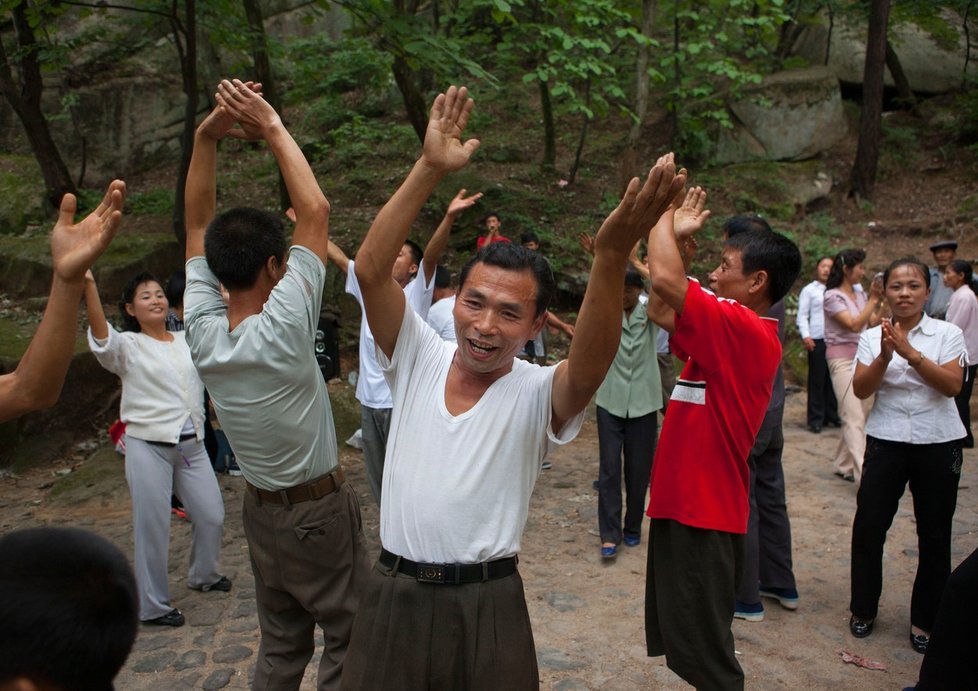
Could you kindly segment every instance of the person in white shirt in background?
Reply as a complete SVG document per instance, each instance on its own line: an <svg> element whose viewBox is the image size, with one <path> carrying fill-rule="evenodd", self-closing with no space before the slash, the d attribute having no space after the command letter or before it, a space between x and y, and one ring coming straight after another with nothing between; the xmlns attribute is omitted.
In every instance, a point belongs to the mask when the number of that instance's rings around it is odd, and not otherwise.
<svg viewBox="0 0 978 691"><path fill-rule="evenodd" d="M974 437L971 429L970 404L975 375L978 371L978 301L976 297L972 266L967 261L961 260L953 260L948 264L943 276L943 283L954 291L950 299L946 315L946 320L958 326L963 331L968 357L962 388L955 398L956 406L965 429L966 435L962 443L964 448L974 448Z"/></svg>
<svg viewBox="0 0 978 691"><path fill-rule="evenodd" d="M825 284L831 270L833 262L833 257L823 256L817 261L815 278L800 291L796 321L799 335L807 352L808 366L807 391L807 427L814 433L820 433L824 426L841 427L841 421L838 414L836 398L833 389L825 353L823 299L826 288Z"/></svg>
<svg viewBox="0 0 978 691"><path fill-rule="evenodd" d="M393 403L390 389L377 362L375 342L364 311L364 302L355 270L355 260L351 259L331 240L327 252L328 259L346 275L346 292L357 300L362 312L359 345L359 375L357 380L356 397L361 406L361 445L368 482L377 505L381 504L383 471ZM417 244L407 238L392 268L392 277L403 290L409 306L423 319L427 318L432 302L435 270L447 245L451 229L457 216L472 206L482 197L482 192L465 197L466 190L462 189L451 201L444 217L428 242L423 252Z"/></svg>
<svg viewBox="0 0 978 691"><path fill-rule="evenodd" d="M145 625L182 626L185 621L183 614L171 605L168 584L168 553L170 532L171 494L179 496L192 522L191 561L186 583L191 589L229 592L232 583L219 572L218 560L224 520L224 503L204 443L204 388L192 362L184 331L167 331L168 302L161 285L150 273L141 273L132 278L124 290L119 312L126 330L117 332L106 319L93 274L86 272L85 299L89 324L88 343L99 364L122 379L120 418L126 425L125 474L132 498L134 545L134 566L139 594L139 618Z"/></svg>
<svg viewBox="0 0 978 691"><path fill-rule="evenodd" d="M436 269L433 296L433 303L428 313L427 322L444 340L455 343L456 339L453 311L456 297L456 289L452 284L453 278L449 270L439 264Z"/></svg>
<svg viewBox="0 0 978 691"><path fill-rule="evenodd" d="M859 638L872 634L883 584L883 546L907 484L912 494L919 550L918 566L912 591L909 640L914 651L926 652L944 587L951 570L951 531L962 464L961 440L965 433L952 399L960 390L967 353L961 329L948 322L931 318L923 312L931 278L927 267L912 257L892 262L883 277L883 291L893 317L861 333L852 385L854 395L864 400L876 394L866 425L866 451L852 532L851 567L850 633Z"/></svg>

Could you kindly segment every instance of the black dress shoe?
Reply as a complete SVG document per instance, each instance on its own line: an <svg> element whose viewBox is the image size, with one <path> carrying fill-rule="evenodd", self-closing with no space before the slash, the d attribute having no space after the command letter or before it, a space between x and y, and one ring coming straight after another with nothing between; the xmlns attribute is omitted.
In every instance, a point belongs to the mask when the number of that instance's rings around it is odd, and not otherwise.
<svg viewBox="0 0 978 691"><path fill-rule="evenodd" d="M921 654L926 654L929 643L929 636L925 634L914 634L911 630L910 635L910 640L912 648L917 652Z"/></svg>
<svg viewBox="0 0 978 691"><path fill-rule="evenodd" d="M153 619L145 620L142 623L146 625L161 626L179 627L184 625L185 619L181 612L174 608L169 612L159 617Z"/></svg>
<svg viewBox="0 0 978 691"><path fill-rule="evenodd" d="M872 632L875 620L864 621L852 615L849 622L849 628L852 635L858 638L863 638L869 636Z"/></svg>
<svg viewBox="0 0 978 691"><path fill-rule="evenodd" d="M818 434L822 431L822 425L818 423L813 423L808 425L809 430L813 433Z"/></svg>

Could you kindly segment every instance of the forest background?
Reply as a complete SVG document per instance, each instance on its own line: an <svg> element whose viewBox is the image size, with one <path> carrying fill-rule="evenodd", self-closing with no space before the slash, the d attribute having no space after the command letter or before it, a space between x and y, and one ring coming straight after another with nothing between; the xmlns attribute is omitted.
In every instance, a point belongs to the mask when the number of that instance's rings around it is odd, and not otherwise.
<svg viewBox="0 0 978 691"><path fill-rule="evenodd" d="M213 105L214 86L225 75L256 79L304 149L332 206L331 237L352 256L371 221L417 156L431 98L450 83L467 84L477 101L468 132L484 142L475 162L436 191L413 232L420 241L431 232L458 187L485 193L480 205L458 222L445 263L456 270L472 252L483 214L492 209L503 217L503 233L514 239L527 230L539 235L560 283L557 312L573 322L589 266L577 243L578 232L592 232L615 204L626 181L670 149L709 192L713 218L692 271L702 277L716 264L721 220L734 213L759 213L798 242L805 256L804 284L818 258L848 246L866 246L872 270L910 252L929 260L926 247L937 238L956 238L963 258L978 257L978 88L974 54L978 0L342 0L137 0L133 1L2 0L0 9L0 178L0 363L6 372L16 364L41 314L50 277L46 240L58 199L72 191L90 208L112 177L126 178L129 188L124 229L95 269L105 303L111 304L125 279L145 267L164 277L182 264L183 188L194 126ZM118 381L93 363L81 338L61 405L0 428L0 469L49 457L101 429L117 409ZM288 204L272 158L262 146L228 141L220 153L219 205L285 209ZM324 302L340 329L342 375L356 369L357 307L343 292L342 276L330 270ZM794 382L804 381L804 356L796 339L789 339L784 358ZM349 394L342 427L359 418ZM567 346L562 336L551 339L554 358Z"/></svg>

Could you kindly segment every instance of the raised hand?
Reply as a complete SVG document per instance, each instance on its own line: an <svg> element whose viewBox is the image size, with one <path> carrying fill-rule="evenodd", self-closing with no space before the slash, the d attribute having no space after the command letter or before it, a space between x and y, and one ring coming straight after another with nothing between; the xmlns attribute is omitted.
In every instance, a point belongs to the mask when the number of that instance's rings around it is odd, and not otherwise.
<svg viewBox="0 0 978 691"><path fill-rule="evenodd" d="M454 217L471 207L484 195L480 192L465 198L466 191L463 187L449 204L446 214L450 216Z"/></svg>
<svg viewBox="0 0 978 691"><path fill-rule="evenodd" d="M261 138L261 134L239 127L235 127L236 121L231 112L219 103L198 126L198 132L214 139L218 140L227 135L235 138L253 141ZM261 83L249 81L244 83L246 87L255 93L261 95Z"/></svg>
<svg viewBox="0 0 978 691"><path fill-rule="evenodd" d="M647 234L669 208L686 183L686 170L676 171L673 153L660 157L643 184L636 177L630 181L619 205L605 220L595 238L595 251L605 247L626 257L635 244Z"/></svg>
<svg viewBox="0 0 978 691"><path fill-rule="evenodd" d="M222 80L215 95L219 107L223 108L230 117L241 126L242 135L236 135L237 130L228 130L229 134L252 140L264 138L269 129L281 123L280 115L260 95L260 84L256 92L254 83L232 80Z"/></svg>
<svg viewBox="0 0 978 691"><path fill-rule="evenodd" d="M584 251L592 256L594 255L594 239L588 232L580 232L578 235L578 241L581 247Z"/></svg>
<svg viewBox="0 0 978 691"><path fill-rule="evenodd" d="M56 276L67 281L81 280L86 272L107 247L118 230L121 221L125 192L125 182L115 179L109 186L103 199L96 209L77 224L74 220L78 202L73 194L66 194L62 200L58 220L51 233L51 250L53 267Z"/></svg>
<svg viewBox="0 0 978 691"><path fill-rule="evenodd" d="M675 210L674 219L674 233L678 239L688 238L702 229L711 212L704 208L707 197L707 192L698 186L688 189L681 205Z"/></svg>
<svg viewBox="0 0 978 691"><path fill-rule="evenodd" d="M457 88L453 85L445 92L437 96L432 107L424 141L422 159L429 166L442 173L446 173L458 170L464 167L481 144L478 139L469 139L463 143L461 138L475 103L470 97L466 87Z"/></svg>

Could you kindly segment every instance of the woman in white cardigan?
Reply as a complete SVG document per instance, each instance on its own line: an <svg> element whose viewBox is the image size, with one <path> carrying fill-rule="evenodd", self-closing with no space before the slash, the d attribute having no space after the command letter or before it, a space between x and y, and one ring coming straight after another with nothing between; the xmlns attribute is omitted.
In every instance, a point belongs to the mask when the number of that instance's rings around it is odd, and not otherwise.
<svg viewBox="0 0 978 691"><path fill-rule="evenodd" d="M122 379L121 418L126 424L126 477L132 497L135 552L134 564L140 599L140 619L147 624L179 627L185 622L182 613L170 604L168 581L168 558L171 490L181 498L192 521L192 542L187 586L200 590L230 591L231 582L218 571L218 558L224 519L224 502L203 443L203 386L193 366L183 332L167 332L165 322L169 307L160 283L148 272L135 276L126 287L119 307L125 330L117 331L107 322L93 277L90 271L86 275L85 297L89 323L88 344L99 363Z"/></svg>
<svg viewBox="0 0 978 691"><path fill-rule="evenodd" d="M961 391L954 399L966 433L963 443L963 448L974 448L974 438L971 428L970 405L974 381L978 368L978 306L973 279L973 271L969 262L962 260L952 260L944 271L943 283L954 291L950 299L945 319L962 329L968 354L968 360Z"/></svg>

